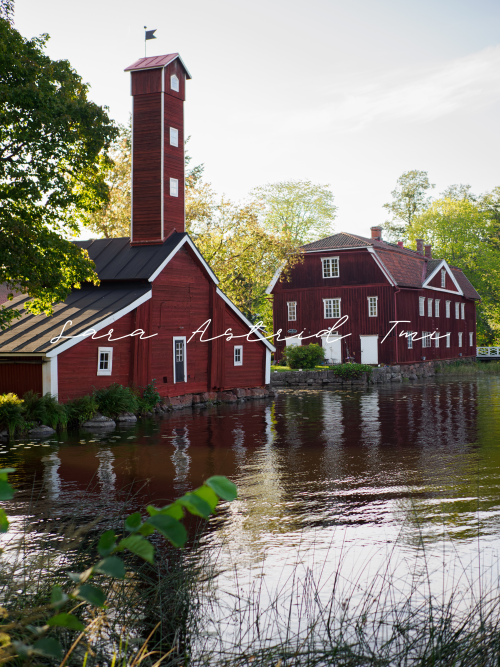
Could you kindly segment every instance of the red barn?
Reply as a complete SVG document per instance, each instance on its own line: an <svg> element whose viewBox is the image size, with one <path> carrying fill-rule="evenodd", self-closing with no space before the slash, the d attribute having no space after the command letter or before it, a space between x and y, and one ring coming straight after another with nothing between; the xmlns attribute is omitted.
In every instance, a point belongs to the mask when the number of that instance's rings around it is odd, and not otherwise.
<svg viewBox="0 0 500 667"><path fill-rule="evenodd" d="M184 132L183 109L186 80L191 78L178 53L165 56L142 58L126 70L131 72L131 93L133 97L131 237L77 242L91 256L101 281L100 286L84 285L55 307L53 317L33 316L26 312L7 330L0 333L0 391L22 394L29 389L56 394L64 402L115 382L143 386L155 379L162 397L246 388L262 387L269 382L272 346L251 324L217 286L218 280L185 230L184 197ZM20 295L8 307L20 307L28 299ZM204 324L205 334L191 335Z"/></svg>
<svg viewBox="0 0 500 667"><path fill-rule="evenodd" d="M410 363L425 360L476 356L476 302L480 297L461 270L448 265L445 260L433 259L430 245L424 246L422 241L417 241L417 252L403 247L403 243L393 244L382 241L382 228L371 227L372 238L342 232L303 246L304 262L293 267L289 282L279 281L279 271L267 291L274 295L274 329L282 331L282 342L275 338L277 360L285 345L320 343L326 350L326 358L335 363L341 363L349 358L359 363L376 364Z"/></svg>

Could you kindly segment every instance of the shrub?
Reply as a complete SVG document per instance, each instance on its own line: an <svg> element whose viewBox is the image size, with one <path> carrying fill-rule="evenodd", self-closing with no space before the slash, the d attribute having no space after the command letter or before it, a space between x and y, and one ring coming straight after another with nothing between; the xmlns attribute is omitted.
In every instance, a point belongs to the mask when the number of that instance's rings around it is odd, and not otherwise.
<svg viewBox="0 0 500 667"><path fill-rule="evenodd" d="M325 350L319 345L314 343L303 346L295 346L286 348L286 359L290 368L294 369L299 368L314 368L319 362L324 360L325 356Z"/></svg>
<svg viewBox="0 0 500 667"><path fill-rule="evenodd" d="M348 364L341 364L334 366L330 368L334 374L344 379L354 378L358 378L364 373L370 374L372 371L372 367L365 364L350 363Z"/></svg>
<svg viewBox="0 0 500 667"><path fill-rule="evenodd" d="M41 396L31 390L23 395L24 404L24 410L27 421L39 422L55 429L59 426L65 428L68 422L68 416L66 407L58 402L57 398L49 393Z"/></svg>
<svg viewBox="0 0 500 667"><path fill-rule="evenodd" d="M17 394L10 393L0 395L0 427L8 427L9 436L13 437L17 427L21 428L26 425L23 416L23 400L18 398Z"/></svg>
<svg viewBox="0 0 500 667"><path fill-rule="evenodd" d="M84 396L73 400L66 403L66 407L68 418L68 422L73 425L77 426L88 420L90 420L98 409L98 404L95 395L86 395Z"/></svg>
<svg viewBox="0 0 500 667"><path fill-rule="evenodd" d="M153 379L151 383L149 383L143 391L142 396L138 395L138 401L141 412L148 412L153 410L153 409L161 399L161 397L156 388L156 379Z"/></svg>
<svg viewBox="0 0 500 667"><path fill-rule="evenodd" d="M139 410L139 401L137 396L133 390L117 383L113 383L109 387L94 391L94 395L99 411L104 415L112 418L123 412L137 413Z"/></svg>

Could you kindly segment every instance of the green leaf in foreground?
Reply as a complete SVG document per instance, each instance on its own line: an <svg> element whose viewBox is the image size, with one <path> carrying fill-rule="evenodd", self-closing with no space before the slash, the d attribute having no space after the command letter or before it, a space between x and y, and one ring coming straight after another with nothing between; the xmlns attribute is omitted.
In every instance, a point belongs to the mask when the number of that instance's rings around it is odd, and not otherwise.
<svg viewBox="0 0 500 667"><path fill-rule="evenodd" d="M7 481L8 478L8 474L15 472L16 469L12 468L7 468L3 469L0 469L0 480L5 481Z"/></svg>
<svg viewBox="0 0 500 667"><path fill-rule="evenodd" d="M214 511L219 501L219 498L213 490L209 486L203 485L191 493L203 499L209 505L212 512Z"/></svg>
<svg viewBox="0 0 500 667"><path fill-rule="evenodd" d="M167 515L173 517L174 519L181 520L184 516L184 512L181 506L175 503L173 503L164 507L160 509L150 505L146 508L151 517L160 514Z"/></svg>
<svg viewBox="0 0 500 667"><path fill-rule="evenodd" d="M64 627L74 630L79 631L83 631L85 627L78 618L71 614L67 613L59 613L48 620L47 622L49 626L53 626Z"/></svg>
<svg viewBox="0 0 500 667"><path fill-rule="evenodd" d="M113 551L116 546L116 536L114 530L109 530L104 533L101 536L98 543L97 549L100 555L104 557L109 555Z"/></svg>
<svg viewBox="0 0 500 667"><path fill-rule="evenodd" d="M9 522L6 514L4 510L0 508L0 533L3 533L8 531L9 526Z"/></svg>
<svg viewBox="0 0 500 667"><path fill-rule="evenodd" d="M54 606L60 606L66 602L69 599L67 594L63 592L61 587L56 585L52 588L51 595L51 604Z"/></svg>
<svg viewBox="0 0 500 667"><path fill-rule="evenodd" d="M94 606L101 607L105 605L106 596L102 590L96 587L89 584L84 584L75 589L73 595L76 597L89 603Z"/></svg>
<svg viewBox="0 0 500 667"><path fill-rule="evenodd" d="M63 657L63 652L61 647L58 641L50 637L46 637L35 642L31 648L31 652L44 657L55 658L59 660Z"/></svg>
<svg viewBox="0 0 500 667"><path fill-rule="evenodd" d="M100 561L94 568L93 567L94 572L105 574L119 579L125 579L125 568L124 563L121 559L116 556L112 556Z"/></svg>
<svg viewBox="0 0 500 667"><path fill-rule="evenodd" d="M209 504L203 499L197 495L190 493L186 493L183 497L179 498L176 502L184 507L192 514L207 519L210 517L211 512L211 508Z"/></svg>
<svg viewBox="0 0 500 667"><path fill-rule="evenodd" d="M140 512L136 512L128 517L125 521L125 529L128 531L133 533L137 531L141 526L142 521Z"/></svg>
<svg viewBox="0 0 500 667"><path fill-rule="evenodd" d="M176 547L183 547L187 539L187 532L184 526L180 522L173 518L173 517L161 514L157 514L149 519L148 523L152 525Z"/></svg>
<svg viewBox="0 0 500 667"><path fill-rule="evenodd" d="M154 559L154 548L151 543L140 536L140 535L135 534L123 539L122 539L118 545L118 549L121 550L127 549L152 564Z"/></svg>
<svg viewBox="0 0 500 667"><path fill-rule="evenodd" d="M229 480L223 476L211 476L205 483L222 499L227 501L231 501L237 498L237 489L236 485Z"/></svg>
<svg viewBox="0 0 500 667"><path fill-rule="evenodd" d="M14 494L14 490L12 486L7 482L3 480L0 480L0 500L9 500L13 498Z"/></svg>

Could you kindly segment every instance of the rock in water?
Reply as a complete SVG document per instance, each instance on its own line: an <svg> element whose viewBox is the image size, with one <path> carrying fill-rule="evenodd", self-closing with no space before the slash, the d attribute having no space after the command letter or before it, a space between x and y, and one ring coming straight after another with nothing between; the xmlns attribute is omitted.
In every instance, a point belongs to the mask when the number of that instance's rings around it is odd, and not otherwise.
<svg viewBox="0 0 500 667"><path fill-rule="evenodd" d="M56 433L56 431L52 428L46 425L41 425L29 430L28 433L30 436L39 438L48 437Z"/></svg>

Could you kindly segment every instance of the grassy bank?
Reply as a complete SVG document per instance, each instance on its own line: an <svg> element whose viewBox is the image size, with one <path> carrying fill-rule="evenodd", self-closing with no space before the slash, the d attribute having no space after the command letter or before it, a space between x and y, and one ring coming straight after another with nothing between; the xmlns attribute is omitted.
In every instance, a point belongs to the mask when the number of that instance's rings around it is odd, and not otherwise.
<svg viewBox="0 0 500 667"><path fill-rule="evenodd" d="M500 361L478 361L470 363L464 363L460 361L441 366L439 373L446 375L452 375L471 376L479 374L486 375L493 375L500 374Z"/></svg>

